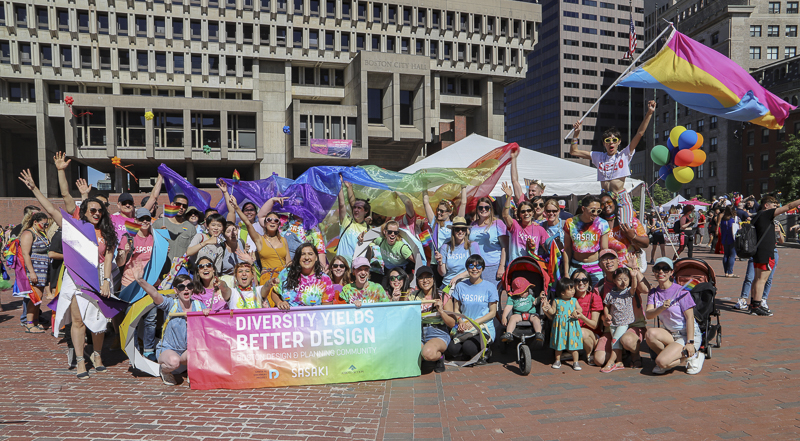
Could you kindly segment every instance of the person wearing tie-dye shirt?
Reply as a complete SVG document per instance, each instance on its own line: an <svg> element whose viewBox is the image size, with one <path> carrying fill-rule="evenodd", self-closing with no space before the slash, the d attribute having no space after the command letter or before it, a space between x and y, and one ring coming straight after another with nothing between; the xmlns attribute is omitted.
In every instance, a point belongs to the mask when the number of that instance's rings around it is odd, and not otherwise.
<svg viewBox="0 0 800 441"><path fill-rule="evenodd" d="M610 230L608 238L609 248L613 249L619 257L620 264L631 269L636 269L640 268L639 251L649 246L649 240L645 228L636 217L631 218L630 225L620 223L618 215L618 204L615 198L607 194L602 194L601 199L602 212L600 216L608 222Z"/></svg>
<svg viewBox="0 0 800 441"><path fill-rule="evenodd" d="M564 250L566 254L564 261L564 274L571 274L576 268L582 268L588 272L593 286L602 278L602 271L598 264L598 254L600 250L608 248L608 237L610 229L608 223L599 216L601 212L600 201L596 196L588 195L581 202L581 211L579 215L565 221L564 228Z"/></svg>
<svg viewBox="0 0 800 441"><path fill-rule="evenodd" d="M349 304L359 307L364 303L370 303L387 302L391 301L384 289L380 284L369 281L370 269L369 261L364 257L357 257L353 260L354 274L354 281L344 286L340 295L340 299Z"/></svg>
<svg viewBox="0 0 800 441"><path fill-rule="evenodd" d="M278 279L271 288L273 300L279 309L286 310L293 306L315 306L334 302L335 294L332 281L327 274L323 273L315 248L312 244L306 243L299 247L291 264L279 273Z"/></svg>
<svg viewBox="0 0 800 441"><path fill-rule="evenodd" d="M501 187L506 194L506 202L503 211L503 219L507 228L509 247L508 253L509 257L509 263L522 256L527 256L529 251L537 255L542 255L542 248L549 237L546 230L540 225L533 221L534 215L534 209L533 204L529 201L522 201L517 208L517 215L519 220L514 219L510 213L512 197L512 190L510 186L504 182Z"/></svg>

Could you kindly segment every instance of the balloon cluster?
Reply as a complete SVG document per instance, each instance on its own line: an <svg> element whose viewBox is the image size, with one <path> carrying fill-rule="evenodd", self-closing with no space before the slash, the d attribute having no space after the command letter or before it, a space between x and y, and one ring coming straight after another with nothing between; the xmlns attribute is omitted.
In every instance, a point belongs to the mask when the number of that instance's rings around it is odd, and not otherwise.
<svg viewBox="0 0 800 441"><path fill-rule="evenodd" d="M288 126L284 126L283 128L283 132L286 134L291 134L291 128Z"/></svg>
<svg viewBox="0 0 800 441"><path fill-rule="evenodd" d="M702 135L692 130L688 130L682 126L677 126L672 129L666 146L660 145L655 146L651 152L651 158L654 163L661 166L657 178L664 180L667 190L674 192L679 192L683 184L691 182L694 178L694 172L691 168L701 166L706 160L706 154L701 148L704 141Z"/></svg>
<svg viewBox="0 0 800 441"><path fill-rule="evenodd" d="M144 115L146 120L153 120L154 118L154 113L150 111L146 111Z"/></svg>
<svg viewBox="0 0 800 441"><path fill-rule="evenodd" d="M210 146L206 144L202 146L202 149L205 154L210 154L212 150Z"/></svg>

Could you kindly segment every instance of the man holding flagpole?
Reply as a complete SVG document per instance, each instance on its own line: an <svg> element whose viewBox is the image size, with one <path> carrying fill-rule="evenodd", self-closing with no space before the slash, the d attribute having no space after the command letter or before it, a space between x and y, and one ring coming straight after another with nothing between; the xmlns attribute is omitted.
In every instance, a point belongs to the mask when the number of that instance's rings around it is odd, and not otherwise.
<svg viewBox="0 0 800 441"><path fill-rule="evenodd" d="M573 127L574 135L570 150L570 154L574 157L591 160L592 164L597 167L597 177L603 189L616 195L619 208L619 225L630 225L635 213L631 198L624 188L626 179L630 174L630 162L637 146L644 135L651 118L656 108L656 102L651 100L648 104L648 110L636 134L625 149L619 150L621 133L618 129L613 127L606 130L603 134L603 141L606 152L599 152L583 151L578 148L580 129L582 121L576 122Z"/></svg>

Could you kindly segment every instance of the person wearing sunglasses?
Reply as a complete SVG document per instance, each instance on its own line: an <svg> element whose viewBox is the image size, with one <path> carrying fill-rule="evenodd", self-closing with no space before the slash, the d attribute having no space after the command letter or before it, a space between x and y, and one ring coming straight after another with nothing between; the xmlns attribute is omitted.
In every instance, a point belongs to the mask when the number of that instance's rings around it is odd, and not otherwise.
<svg viewBox="0 0 800 441"><path fill-rule="evenodd" d="M256 279L252 264L248 262L239 262L234 269L234 281L231 296L228 302L228 306L230 310L267 308L271 307L267 299L269 290L263 289L263 285L259 285Z"/></svg>
<svg viewBox="0 0 800 441"><path fill-rule="evenodd" d="M156 356L159 364L162 381L165 385L172 386L177 385L174 374L188 366L187 321L186 316L170 316L170 313L197 311L203 311L204 307L200 301L191 298L201 286L194 284L188 275L182 274L176 276L172 285L176 296L164 296L144 279L142 270L135 274L135 280L151 298L157 309L163 311L165 320L163 327L162 337L156 348Z"/></svg>
<svg viewBox="0 0 800 441"><path fill-rule="evenodd" d="M565 274L571 274L575 269L582 268L589 273L593 287L601 279L602 271L598 264L598 251L608 248L608 236L610 229L607 222L599 216L602 210L599 199L595 196L589 195L582 199L580 214L566 221L564 227L565 234L564 239L564 251L566 255L563 260Z"/></svg>
<svg viewBox="0 0 800 441"><path fill-rule="evenodd" d="M608 239L608 244L609 248L614 249L619 257L620 265L633 269L639 269L646 258L646 254L639 252L649 246L649 239L646 231L643 225L639 222L637 218L632 218L629 224L625 224L621 223L618 217L618 204L615 198L606 192L602 194L600 199L602 212L600 216L609 223L610 232Z"/></svg>
<svg viewBox="0 0 800 441"><path fill-rule="evenodd" d="M103 365L101 354L108 319L94 303L87 300L68 272L64 272L53 324L54 335L57 336L61 326L71 322L71 335L77 357L76 372L78 379L87 379L89 375L83 355L86 327L92 332L92 344L95 349L90 358L96 372L104 372L107 368ZM111 277L115 250L118 244L118 239L105 204L98 199L90 198L83 201L80 207L79 214L80 221L90 224L93 228L97 240L98 278L101 297L111 297L113 288ZM63 222L61 210L56 208L38 189L29 170L23 170L19 179L31 190L40 204L60 228Z"/></svg>
<svg viewBox="0 0 800 441"><path fill-rule="evenodd" d="M279 273L277 280L268 281L268 287L271 287L273 301L279 309L288 310L294 306L315 306L335 302L335 293L331 279L323 271L317 256L316 248L311 243L305 243L299 247L291 263Z"/></svg>
<svg viewBox="0 0 800 441"><path fill-rule="evenodd" d="M453 286L460 280L469 276L465 268L465 263L472 253L472 245L469 239L469 229L465 218L456 216L448 227L452 231L450 239L442 245L439 250L434 255L436 262L438 262L438 271L442 279L441 289L448 291L452 290Z"/></svg>
<svg viewBox="0 0 800 441"><path fill-rule="evenodd" d="M474 330L474 325L469 321L463 318L458 318L458 333L464 333L473 330L474 335L463 339L458 343L450 342L448 352L451 356L456 357L463 355L470 359L478 355L481 349L481 338L485 338L487 351L479 360L477 364L486 364L491 355L489 348L495 337L494 319L497 314L497 310L499 298L496 282L483 280L482 275L485 265L483 258L479 255L473 254L466 260L465 266L470 278L455 285L454 289L450 292L454 302L452 311L462 314L478 324L483 337Z"/></svg>
<svg viewBox="0 0 800 441"><path fill-rule="evenodd" d="M508 183L503 182L502 188L506 195L506 200L502 215L506 226L509 238L508 262L512 262L519 257L529 255L529 253L540 256L544 255L543 247L548 238L546 230L540 225L534 221L534 203L530 201L524 201L520 202L517 208L517 219L513 218L510 213L512 198L512 191ZM545 202L541 202L542 210Z"/></svg>
<svg viewBox="0 0 800 441"><path fill-rule="evenodd" d="M380 248L381 255L384 265L384 276L373 272L373 281L381 283L381 285L386 286L389 276L389 270L396 268L400 268L404 269L406 273L413 270L415 262L413 251L409 245L405 242L401 236L400 227L398 222L394 220L390 220L384 224L381 230L382 236L375 239L372 243ZM363 240L363 234L359 237L359 241Z"/></svg>
<svg viewBox="0 0 800 441"><path fill-rule="evenodd" d="M288 214L288 217L279 217L280 234L286 241L288 248L288 252L287 259L291 260L299 246L307 242L311 243L316 247L321 266L326 270L328 266L327 257L326 243L318 228L306 229L304 225L303 218L295 214ZM278 196L266 201L259 211L258 218L265 230L272 227L264 223L267 221L275 221L271 218L267 219L268 213L275 211L281 211L274 209L276 203L282 207L287 198Z"/></svg>
<svg viewBox="0 0 800 441"><path fill-rule="evenodd" d="M212 312L217 312L228 309L228 301L230 300L231 290L225 282L220 279L213 261L209 257L205 256L198 259L197 260L193 270L193 279L196 283L199 282L203 289L201 293L193 295L191 299L200 301L204 307Z"/></svg>
<svg viewBox="0 0 800 441"><path fill-rule="evenodd" d="M663 328L651 328L647 330L646 341L649 347L657 354L653 374L664 374L669 370L679 366L686 365L688 375L698 374L702 369L706 354L699 352L702 342L702 336L694 315L695 303L691 294L680 285L673 282L673 261L668 258L659 258L653 267L653 274L659 286L650 289L645 313L648 320L659 318Z"/></svg>
<svg viewBox="0 0 800 441"><path fill-rule="evenodd" d="M340 176L343 185L340 189L338 197L339 235L339 242L335 250L335 254L345 257L348 261L352 261L358 243L358 239L361 234L369 230L371 221L371 207L368 201L356 198L351 183L344 181L344 177ZM347 212L348 206L352 212L352 216ZM345 197L345 188L347 192L347 197Z"/></svg>
<svg viewBox="0 0 800 441"><path fill-rule="evenodd" d="M656 102L651 100L648 104L648 110L635 135L628 146L620 151L621 139L621 131L615 127L611 127L603 132L602 137L605 152L584 151L579 148L579 138L582 121L578 121L573 125L574 135L570 150L571 156L583 159L590 160L597 169L597 179L601 184L603 190L613 192L616 196L621 208L619 215L621 224L629 224L635 215L633 204L630 195L625 189L625 182L630 173L630 163L636 148L643 137L656 108Z"/></svg>
<svg viewBox="0 0 800 441"><path fill-rule="evenodd" d="M352 304L358 307L365 303L372 303L387 302L391 301L382 285L369 280L370 276L370 263L367 258L360 256L353 259L353 269L354 281L343 287L342 291L339 297L347 304Z"/></svg>
<svg viewBox="0 0 800 441"><path fill-rule="evenodd" d="M502 280L505 271L508 248L508 238L506 225L504 221L495 217L492 200L487 197L481 197L476 204L476 210L470 230L469 239L478 249L477 253L484 258L486 265L484 272L488 280Z"/></svg>
<svg viewBox="0 0 800 441"><path fill-rule="evenodd" d="M451 341L450 330L456 326L456 318L451 313L453 309L452 296L436 288L432 268L428 266L422 266L416 270L417 289L408 294L407 301L430 301L421 304L422 320L421 345L422 343L421 355L424 361L435 362L434 372L441 373L445 371L444 354Z"/></svg>
<svg viewBox="0 0 800 441"><path fill-rule="evenodd" d="M402 268L398 267L391 270L387 279L387 283L383 285L385 290L391 301L401 301L406 299L409 293L410 279L409 275Z"/></svg>
<svg viewBox="0 0 800 441"><path fill-rule="evenodd" d="M523 193L520 183L518 168L518 157L521 150L519 147L511 151L511 178L514 195L514 202L517 204L526 200L531 201L536 197L541 197L543 194L546 186L541 180L525 180L530 183L527 186L527 191Z"/></svg>
<svg viewBox="0 0 800 441"><path fill-rule="evenodd" d="M561 209L557 200L552 198L545 200L544 209L544 220L538 223L546 230L549 238L546 243L546 247L549 248L551 240L558 240L559 248L563 247L564 239L564 220L560 218Z"/></svg>
<svg viewBox="0 0 800 441"><path fill-rule="evenodd" d="M438 204L435 213L430 203L430 196L427 190L422 192L423 206L424 207L432 241L434 247L441 248L451 237L453 231L450 227L452 223L451 220L455 207L452 201L445 199L440 200ZM466 203L460 203L456 217L465 218L466 214ZM466 187L462 187L461 192L461 201L467 201ZM435 257L436 249L432 249L432 257ZM432 268L439 263L431 261Z"/></svg>
<svg viewBox="0 0 800 441"><path fill-rule="evenodd" d="M335 303L339 304L346 303L338 296L341 294L343 287L353 281L353 276L347 259L341 256L335 256L332 260L330 265L329 265L327 273L331 280L336 297Z"/></svg>
<svg viewBox="0 0 800 441"><path fill-rule="evenodd" d="M173 217L163 217L152 222L152 229L167 229L169 233L168 242L169 240L168 261L172 262L174 258L183 256L187 251L194 237L197 233L195 226L185 219L184 215L188 207L188 198L182 194L176 194L170 203L179 207L178 213ZM168 267L165 272L169 271Z"/></svg>

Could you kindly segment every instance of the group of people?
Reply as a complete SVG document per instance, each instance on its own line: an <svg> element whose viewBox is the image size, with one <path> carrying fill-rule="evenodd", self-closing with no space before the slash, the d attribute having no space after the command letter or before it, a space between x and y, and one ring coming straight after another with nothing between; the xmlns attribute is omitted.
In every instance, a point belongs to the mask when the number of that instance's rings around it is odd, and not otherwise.
<svg viewBox="0 0 800 441"><path fill-rule="evenodd" d="M629 146L620 150L620 131L610 128L604 135L605 152L582 152L577 149L580 124L575 124L574 156L590 158L598 168L598 179L605 190L601 196L585 196L573 217L557 199L544 197L545 183L533 180L524 193L517 176L517 153L512 156L512 185L502 184L506 197L501 211L491 197L477 199L473 213L467 213L467 190L462 189L460 201L441 200L433 206L427 190L421 195L425 216L418 216L407 194L395 194L406 207L406 215L387 219L373 211L369 201L357 198L351 184L343 179L338 198L338 245L331 250L319 227L309 228L300 217L283 211L284 197L275 196L261 205L236 199L224 183L219 184L228 213L224 215L211 208L203 212L190 205L187 195L173 194L168 210L159 218L157 201L163 182L162 176L137 209L132 196L124 192L117 200L118 213L112 213L108 199L80 180L76 184L83 198L79 205L71 198L64 171L70 163L61 153L54 158L67 213L77 221L92 225L97 240L99 295L107 298L136 283L157 306L140 322L141 342L138 346L144 356L160 363L163 383L173 385L188 361L186 319L170 313L199 310L206 314L226 310L348 304L358 307L375 302L421 301L422 325L421 358L443 372L445 357L480 357L478 364L486 363L492 352L481 350L509 333L522 320L530 320L540 344L550 325L550 347L556 351L555 369L571 355L573 369L581 369L577 351L583 351L589 364L602 365L602 373L622 369L623 351L630 352L632 365L638 365L639 344L644 341L657 353L655 373L686 364L692 374L700 371L703 362L691 298L672 281L673 260L663 257L654 262L653 273L659 285L651 288L641 274L650 240L644 225L637 220L624 187L630 160L656 106L651 101L647 117ZM79 379L89 378L89 363L96 372L103 372L102 351L106 329L118 326L122 314L107 318L96 303L87 299L64 266L61 235L62 213L42 195L29 171L22 171L20 179L33 193L44 210L32 206L25 214L18 238L23 260L16 274L31 286L17 283L17 295L26 297L23 323L29 333L45 332L39 320L40 303L57 295L52 327L55 334L67 324L72 348L70 361ZM511 289L520 284L505 273L511 261L525 256L556 263L562 277L540 293ZM154 230L163 229L169 247L163 262L155 262ZM88 363L83 357L88 328L93 349ZM659 315L664 328L646 328L646 321ZM146 268L160 273L156 284L147 282ZM176 295L163 295L163 278L169 282ZM768 274L756 263L756 282ZM126 229L126 223L139 225L135 234ZM430 235L430 246L422 246L421 236ZM158 311L162 311L164 325L158 331Z"/></svg>

